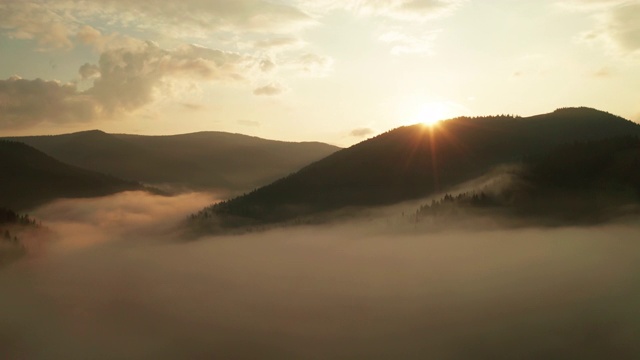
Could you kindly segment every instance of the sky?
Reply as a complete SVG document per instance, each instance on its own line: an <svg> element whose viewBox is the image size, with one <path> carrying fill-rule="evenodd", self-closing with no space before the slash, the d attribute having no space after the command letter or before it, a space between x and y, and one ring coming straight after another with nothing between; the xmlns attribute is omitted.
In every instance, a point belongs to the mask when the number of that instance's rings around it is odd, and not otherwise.
<svg viewBox="0 0 640 360"><path fill-rule="evenodd" d="M110 132L157 135L209 131L225 131L287 141L321 141L345 147L399 126L458 116L507 114L534 115L569 106L589 106L640 122L640 0L171 0L64 0L46 1L0 0L0 134L6 136L55 134L94 129Z"/></svg>

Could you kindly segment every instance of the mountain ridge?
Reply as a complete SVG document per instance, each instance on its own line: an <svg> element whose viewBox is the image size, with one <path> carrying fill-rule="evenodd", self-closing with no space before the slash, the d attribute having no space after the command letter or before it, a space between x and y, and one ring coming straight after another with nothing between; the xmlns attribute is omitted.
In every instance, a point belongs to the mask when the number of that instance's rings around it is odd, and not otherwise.
<svg viewBox="0 0 640 360"><path fill-rule="evenodd" d="M339 149L334 146L317 142L302 142L298 143L264 139L247 135L213 131L170 135L152 135L110 134L100 130L88 130L68 134L7 138L11 140L24 142L66 163L119 177L155 185L167 185L180 188L184 187L196 190L207 190L246 191L269 182L298 169Z"/></svg>
<svg viewBox="0 0 640 360"><path fill-rule="evenodd" d="M527 159L519 168L510 171L510 180L502 183L498 186L479 187L460 194L447 194L439 200L434 200L419 207L415 214L415 222L427 220L432 226L437 219L453 221L471 216L497 215L515 224L556 226L577 225L593 225L640 214L640 135L609 138L602 140L563 144L539 157Z"/></svg>
<svg viewBox="0 0 640 360"><path fill-rule="evenodd" d="M115 177L88 170L63 163L44 153L23 143L4 140L0 140L0 206L18 210L23 210L32 208L58 198L66 198L91 197L108 195L127 190L146 190L143 186L138 183L119 179Z"/></svg>
<svg viewBox="0 0 640 360"><path fill-rule="evenodd" d="M640 134L640 125L614 115L590 108L567 108L548 113L524 118L515 116L461 117L442 122L432 127L417 125L399 127L337 152L298 171L250 193L210 206L193 217L197 220L216 221L221 228L282 222L301 216L349 207L386 205L408 200L420 198L480 175L492 166L521 160L525 157L542 153L560 144L575 141L594 140L621 135Z"/></svg>

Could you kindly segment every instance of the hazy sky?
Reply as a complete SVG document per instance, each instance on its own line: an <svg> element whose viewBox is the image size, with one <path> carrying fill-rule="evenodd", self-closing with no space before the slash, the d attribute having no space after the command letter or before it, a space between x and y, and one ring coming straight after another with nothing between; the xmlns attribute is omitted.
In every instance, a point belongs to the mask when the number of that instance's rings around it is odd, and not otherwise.
<svg viewBox="0 0 640 360"><path fill-rule="evenodd" d="M640 0L259 0L68 0L44 1L0 0L0 135L60 133L97 128L110 132L167 134L209 130L230 131L283 140L318 140L345 146L394 127L441 117L511 113L525 115L548 112L563 106L591 106L640 121Z"/></svg>

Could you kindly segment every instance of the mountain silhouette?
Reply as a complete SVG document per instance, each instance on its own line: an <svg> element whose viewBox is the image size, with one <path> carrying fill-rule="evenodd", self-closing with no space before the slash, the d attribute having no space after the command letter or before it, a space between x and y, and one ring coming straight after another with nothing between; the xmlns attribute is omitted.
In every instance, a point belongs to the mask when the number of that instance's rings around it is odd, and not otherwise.
<svg viewBox="0 0 640 360"><path fill-rule="evenodd" d="M421 206L416 213L416 220L445 216L452 218L488 211L527 220L524 224L533 222L549 225L573 225L602 223L623 216L640 212L640 136L626 136L594 141L576 142L562 145L543 155L527 159L518 170L511 171L515 177L508 185L501 189L479 189L454 196L447 193L442 199Z"/></svg>
<svg viewBox="0 0 640 360"><path fill-rule="evenodd" d="M68 198L102 196L128 190L140 190L144 189L142 185L92 171L65 164L23 143L0 140L0 207L5 207L16 210L24 210L40 205L57 198Z"/></svg>
<svg viewBox="0 0 640 360"><path fill-rule="evenodd" d="M193 217L210 228L239 226L282 222L301 216L344 208L384 205L420 198L480 175L498 164L519 161L525 157L539 155L562 143L602 139L615 136L640 134L640 125L608 113L588 108L563 108L547 114L523 118L514 116L462 117L449 120L432 127L417 125L401 127L337 152L304 168L297 172L245 195L206 208Z"/></svg>
<svg viewBox="0 0 640 360"><path fill-rule="evenodd" d="M236 191L245 191L270 182L340 149L327 144L311 142L296 143L268 140L244 135L219 132L202 132L189 134L166 136L149 136L118 134L109 134L96 130L77 133L49 136L16 137L11 140L23 142L69 164L115 176L151 184L166 184L198 189L222 189Z"/></svg>

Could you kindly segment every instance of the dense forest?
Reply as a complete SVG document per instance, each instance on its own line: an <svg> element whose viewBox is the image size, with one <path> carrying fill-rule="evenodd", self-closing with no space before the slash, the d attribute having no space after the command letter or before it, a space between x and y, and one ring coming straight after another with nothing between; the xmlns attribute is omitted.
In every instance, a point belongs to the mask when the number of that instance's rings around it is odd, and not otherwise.
<svg viewBox="0 0 640 360"><path fill-rule="evenodd" d="M348 208L387 205L428 196L483 174L496 165L507 163L522 162L525 158L541 156L560 144L604 139L617 136L640 135L640 125L608 113L588 108L563 108L547 114L524 118L510 115L471 118L462 117L449 120L432 127L419 125L400 127L335 153L271 184L246 194L211 206L192 216L192 224L211 230L287 222L301 217ZM544 173L542 169L530 175Z"/></svg>
<svg viewBox="0 0 640 360"><path fill-rule="evenodd" d="M58 198L71 197L91 197L108 195L127 190L143 190L148 189L136 182L127 181L107 175L80 168L63 163L23 143L0 140L0 206L2 206L21 211L26 210Z"/></svg>
<svg viewBox="0 0 640 360"><path fill-rule="evenodd" d="M35 228L39 226L34 219L25 214L19 214L9 209L0 207L0 267L20 258L26 254L26 249L20 238L20 233L26 228Z"/></svg>
<svg viewBox="0 0 640 360"><path fill-rule="evenodd" d="M581 224L595 224L608 221L619 217L640 212L640 138L636 136L625 136L596 141L587 141L561 145L547 154L526 159L516 178L510 185L500 191L486 191L468 192L454 196L447 194L441 199L422 206L416 212L416 219L420 221L426 218L465 216L478 211L498 211L502 214L552 225Z"/></svg>

